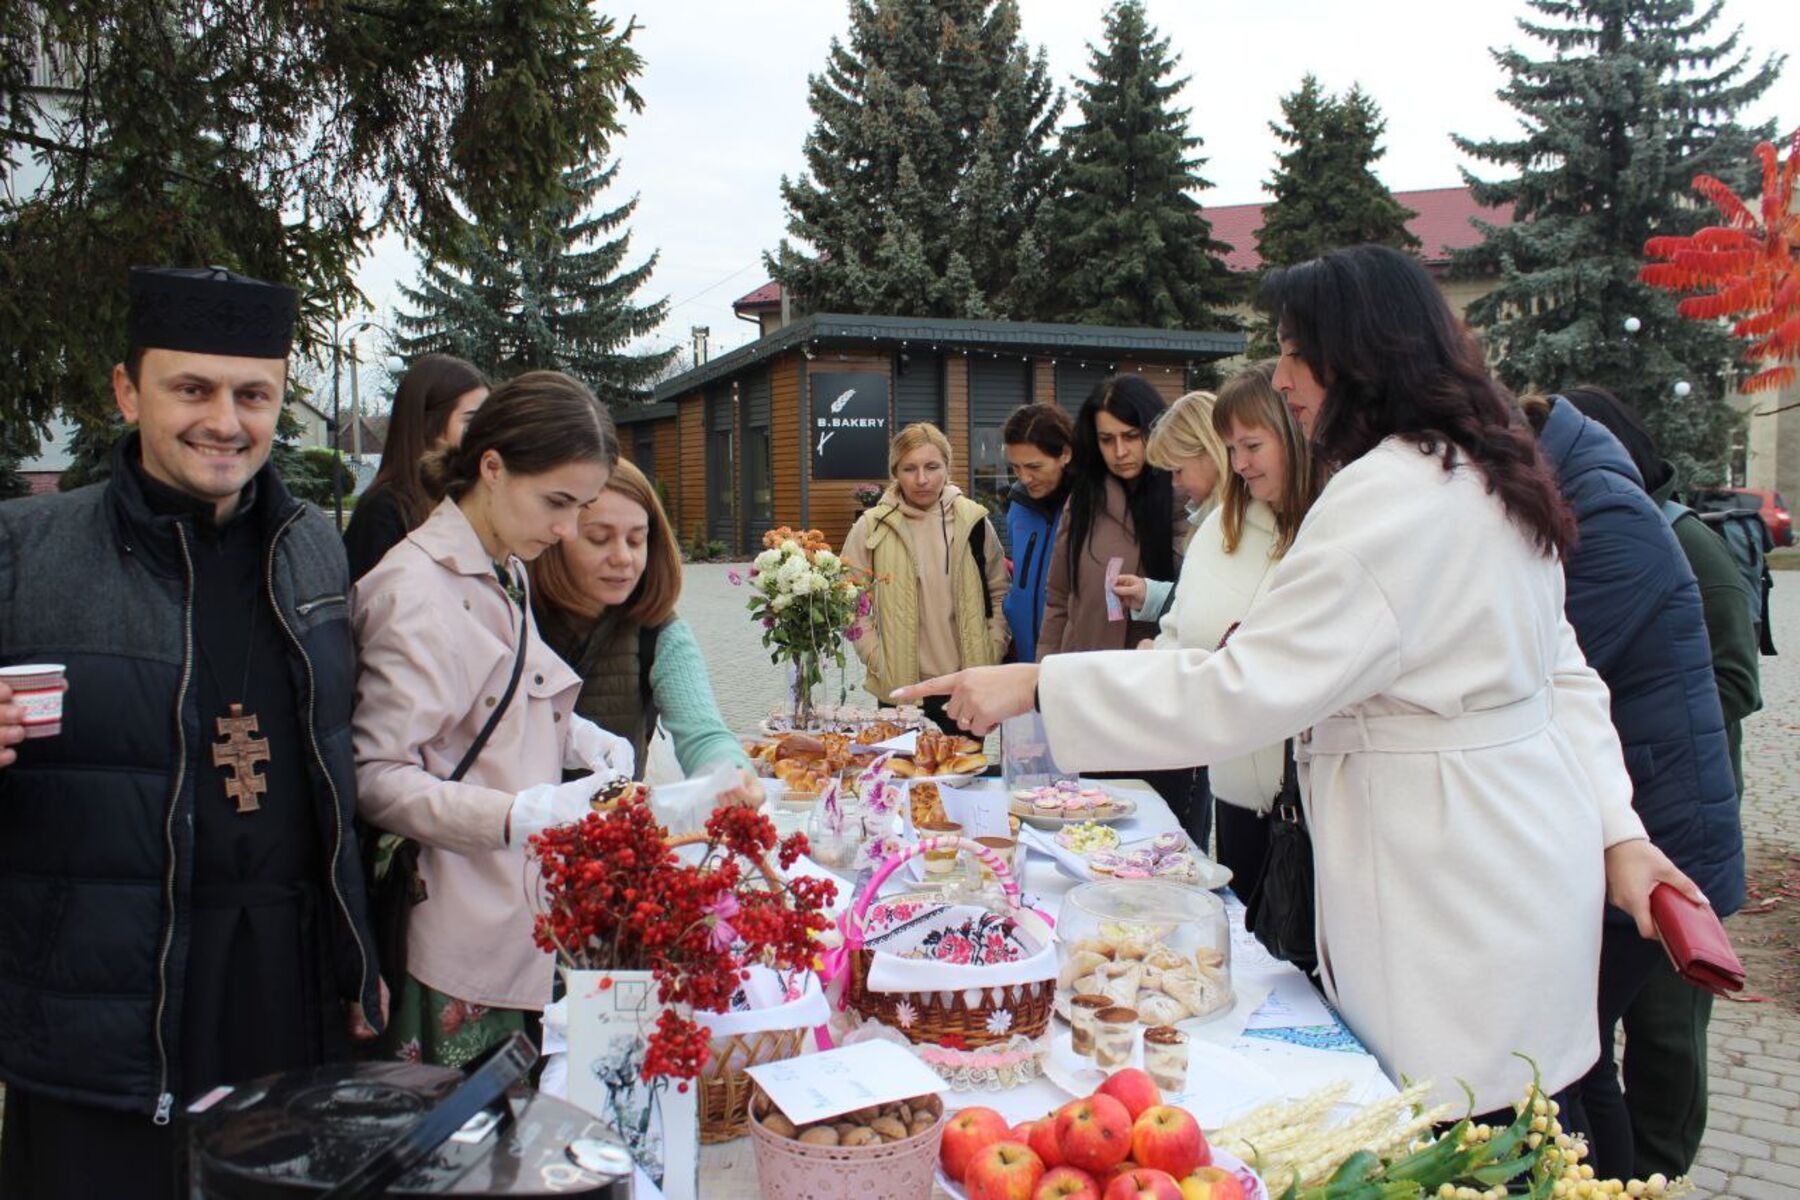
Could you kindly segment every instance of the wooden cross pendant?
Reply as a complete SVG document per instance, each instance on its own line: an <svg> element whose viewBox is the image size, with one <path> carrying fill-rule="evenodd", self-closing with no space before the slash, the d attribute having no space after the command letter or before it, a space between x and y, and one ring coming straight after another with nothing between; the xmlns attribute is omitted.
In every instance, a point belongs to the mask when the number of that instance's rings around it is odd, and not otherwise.
<svg viewBox="0 0 1800 1200"><path fill-rule="evenodd" d="M220 741L213 744L212 753L214 765L228 767L230 774L224 785L226 796L237 801L237 813L242 814L258 810L260 806L257 797L267 791L267 780L255 771L255 764L270 761L270 744L266 738L249 736L259 732L258 717L254 714L244 714L242 704L233 703L229 707L229 716L217 717L216 726Z"/></svg>

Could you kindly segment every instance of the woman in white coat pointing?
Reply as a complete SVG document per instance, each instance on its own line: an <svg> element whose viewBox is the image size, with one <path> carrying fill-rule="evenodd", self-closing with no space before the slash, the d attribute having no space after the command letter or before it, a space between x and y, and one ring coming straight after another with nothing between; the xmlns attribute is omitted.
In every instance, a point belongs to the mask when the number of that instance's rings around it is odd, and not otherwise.
<svg viewBox="0 0 1800 1200"><path fill-rule="evenodd" d="M1700 895L1643 837L1602 683L1584 661L1564 616L1561 558L1575 527L1512 399L1488 374L1478 350L1416 259L1381 247L1354 247L1275 274L1266 297L1282 343L1275 383L1335 473L1262 597L1222 649L1059 655L1042 663L966 671L907 690L906 697L947 692L949 715L977 732L1036 704L1064 769L1161 769L1213 763L1295 735L1315 848L1321 977L1343 1016L1393 1076L1435 1080L1433 1100L1460 1104L1466 1082L1479 1112L1501 1109L1523 1094L1533 1058L1552 1093L1577 1081L1598 1056L1594 1021L1602 909L1609 894L1649 936L1648 891L1662 879Z"/></svg>

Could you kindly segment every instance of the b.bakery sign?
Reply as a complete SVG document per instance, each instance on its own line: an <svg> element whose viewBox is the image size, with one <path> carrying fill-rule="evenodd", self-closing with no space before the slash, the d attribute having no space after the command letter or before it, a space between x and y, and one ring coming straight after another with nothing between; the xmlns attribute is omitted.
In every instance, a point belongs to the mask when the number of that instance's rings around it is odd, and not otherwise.
<svg viewBox="0 0 1800 1200"><path fill-rule="evenodd" d="M809 376L813 430L812 478L819 480L855 480L882 479L888 476L889 417L888 378L882 374L869 372L814 373Z"/></svg>

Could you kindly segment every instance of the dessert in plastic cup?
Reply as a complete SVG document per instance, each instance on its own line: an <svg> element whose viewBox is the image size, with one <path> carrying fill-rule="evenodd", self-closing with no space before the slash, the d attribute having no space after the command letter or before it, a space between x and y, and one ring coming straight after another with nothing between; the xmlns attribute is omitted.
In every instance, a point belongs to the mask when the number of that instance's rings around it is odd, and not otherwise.
<svg viewBox="0 0 1800 1200"><path fill-rule="evenodd" d="M13 703L24 710L23 725L27 739L54 736L60 733L64 706L64 694L69 686L64 676L65 665L40 663L0 667L0 681L13 690Z"/></svg>

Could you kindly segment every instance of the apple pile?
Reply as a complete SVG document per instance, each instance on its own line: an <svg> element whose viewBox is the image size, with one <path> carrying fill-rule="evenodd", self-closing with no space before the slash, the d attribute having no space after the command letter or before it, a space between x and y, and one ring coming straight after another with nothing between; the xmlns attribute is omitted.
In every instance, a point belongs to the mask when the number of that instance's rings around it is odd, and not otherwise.
<svg viewBox="0 0 1800 1200"><path fill-rule="evenodd" d="M954 1112L947 1121L941 1147L943 1172L962 1185L970 1200L1246 1200L1242 1185L1232 1172L1212 1165L1212 1153L1197 1120L1186 1110L1162 1104L1161 1092L1145 1071L1130 1067L1112 1074L1092 1095L1069 1103L1042 1118L1012 1127L992 1108L972 1107Z"/></svg>

